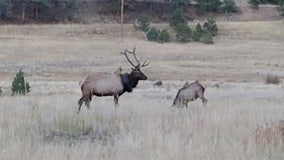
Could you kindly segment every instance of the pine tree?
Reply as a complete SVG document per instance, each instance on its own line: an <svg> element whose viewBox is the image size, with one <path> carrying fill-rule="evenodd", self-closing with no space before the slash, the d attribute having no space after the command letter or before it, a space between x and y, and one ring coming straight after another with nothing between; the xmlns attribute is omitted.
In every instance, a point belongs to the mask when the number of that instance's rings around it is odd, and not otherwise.
<svg viewBox="0 0 284 160"><path fill-rule="evenodd" d="M185 43L190 42L192 38L192 31L190 27L185 23L182 23L178 25L177 30L176 37L178 42Z"/></svg>
<svg viewBox="0 0 284 160"><path fill-rule="evenodd" d="M199 22L196 26L195 31L193 31L192 38L194 41L200 41L200 38L204 32L204 31L200 23Z"/></svg>
<svg viewBox="0 0 284 160"><path fill-rule="evenodd" d="M136 28L145 32L146 33L148 31L150 23L150 21L147 15L148 14L142 13L138 15L137 21L138 25L135 24L135 28Z"/></svg>
<svg viewBox="0 0 284 160"><path fill-rule="evenodd" d="M216 36L218 31L218 28L216 22L213 18L207 18L207 20L208 21L204 22L203 27L204 30L209 32L212 36Z"/></svg>
<svg viewBox="0 0 284 160"><path fill-rule="evenodd" d="M11 15L11 9L13 6L11 0L0 0L0 21L9 18L9 15Z"/></svg>
<svg viewBox="0 0 284 160"><path fill-rule="evenodd" d="M23 71L20 69L18 73L16 74L16 78L15 76L13 83L12 81L12 95L18 95L16 94L24 95L29 92L30 92L30 87L29 83L25 80L25 76Z"/></svg>
<svg viewBox="0 0 284 160"><path fill-rule="evenodd" d="M182 9L179 8L175 10L171 16L169 23L169 25L175 29L177 29L177 27L181 24L187 24L187 19L186 21L185 15Z"/></svg>

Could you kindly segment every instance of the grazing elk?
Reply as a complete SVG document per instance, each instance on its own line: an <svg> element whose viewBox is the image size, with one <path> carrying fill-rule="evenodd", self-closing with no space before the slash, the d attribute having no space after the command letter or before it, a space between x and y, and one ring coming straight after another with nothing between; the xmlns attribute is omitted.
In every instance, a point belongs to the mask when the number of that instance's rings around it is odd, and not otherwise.
<svg viewBox="0 0 284 160"><path fill-rule="evenodd" d="M122 54L126 57L127 60L133 67L130 73L119 74L113 73L114 74L104 73L95 73L88 75L84 81L81 86L82 96L79 100L78 103L78 113L79 113L83 102L85 102L85 104L89 109L89 105L92 99L93 94L94 95L99 97L104 96L113 96L115 105L118 105L118 100L121 95L126 92L132 92L133 88L137 86L139 80L146 80L147 76L143 74L144 73L140 70L141 68L149 65L149 63L145 61L145 62L141 64L139 60L137 58L135 52L135 47L132 52L126 49L125 50ZM129 59L128 54L132 54L134 58L137 63L137 65L136 65Z"/></svg>
<svg viewBox="0 0 284 160"><path fill-rule="evenodd" d="M203 104L205 104L207 103L207 99L204 97L204 93L205 89L201 83L197 81L194 82L190 84L187 81L181 89L180 88L173 103L173 106L180 106L178 107L184 106L188 107L188 105L189 101L193 101L198 98L200 98L201 99Z"/></svg>

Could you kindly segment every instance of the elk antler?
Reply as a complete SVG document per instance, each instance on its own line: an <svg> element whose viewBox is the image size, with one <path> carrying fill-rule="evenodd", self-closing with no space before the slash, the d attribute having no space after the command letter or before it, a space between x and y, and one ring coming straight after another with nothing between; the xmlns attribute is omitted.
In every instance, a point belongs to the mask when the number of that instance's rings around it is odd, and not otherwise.
<svg viewBox="0 0 284 160"><path fill-rule="evenodd" d="M137 66L133 64L133 63L129 58L127 54L128 53L130 53L126 48L124 52L121 52L121 54L124 54L128 62L135 68L139 65L137 65ZM135 50L134 49L134 51L135 51Z"/></svg>
<svg viewBox="0 0 284 160"><path fill-rule="evenodd" d="M127 51L128 53L133 54L134 57L138 65L139 63L140 65L140 60L138 60L135 53L136 49L136 47L134 47L132 52L131 53L128 49Z"/></svg>
<svg viewBox="0 0 284 160"><path fill-rule="evenodd" d="M151 63L144 61L146 62L143 62L142 66L140 62L142 60L138 60L138 59L135 53L136 47L134 47L132 51L130 51L127 49L126 48L124 52L121 52L121 54L124 54L129 63L135 68L138 68L147 66ZM137 63L137 65L134 65L134 64L129 58L127 55L127 53L132 54L134 58Z"/></svg>
<svg viewBox="0 0 284 160"><path fill-rule="evenodd" d="M141 67L145 67L149 65L151 63L146 61L141 65L139 66Z"/></svg>

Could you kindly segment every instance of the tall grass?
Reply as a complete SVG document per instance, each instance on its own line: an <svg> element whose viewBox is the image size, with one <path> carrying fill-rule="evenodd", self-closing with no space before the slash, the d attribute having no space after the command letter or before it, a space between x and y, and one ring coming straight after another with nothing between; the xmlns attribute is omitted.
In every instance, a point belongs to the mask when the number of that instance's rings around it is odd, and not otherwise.
<svg viewBox="0 0 284 160"><path fill-rule="evenodd" d="M158 101L152 98L142 102L140 98L134 96L126 101L122 101L116 113L110 99L95 99L89 111L85 106L80 114L76 114L77 107L76 102L77 95L60 95L36 96L22 97L0 97L0 160L21 159L63 159L132 159L223 159L276 159L283 154L283 143L269 144L265 148L257 147L255 140L255 131L258 125L279 120L283 117L284 113L282 108L283 102L276 103L268 99L258 100L225 99L220 101L211 100L205 108L199 101L191 103L189 109L170 108L170 100ZM142 103L135 102L140 100Z"/></svg>

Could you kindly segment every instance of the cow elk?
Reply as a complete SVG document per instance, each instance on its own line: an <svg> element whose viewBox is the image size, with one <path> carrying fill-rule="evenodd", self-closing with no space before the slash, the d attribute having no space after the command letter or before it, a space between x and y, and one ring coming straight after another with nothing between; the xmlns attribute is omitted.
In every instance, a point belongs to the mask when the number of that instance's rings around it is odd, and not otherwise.
<svg viewBox="0 0 284 160"><path fill-rule="evenodd" d="M205 87L198 81L196 81L190 84L187 81L184 85L178 92L176 96L172 106L176 106L180 107L184 106L188 107L188 105L189 101L193 101L199 98L201 99L203 104L205 104L207 103L207 99L204 96Z"/></svg>
<svg viewBox="0 0 284 160"><path fill-rule="evenodd" d="M114 98L114 103L116 107L118 104L119 96L126 92L132 92L133 88L137 86L139 80L147 80L147 77L140 69L149 65L149 63L145 61L146 62L142 63L137 58L135 52L135 47L132 52L126 49L125 50L125 51L121 53L125 56L127 60L132 66L133 67L130 73L119 74L115 73L109 74L111 73L95 73L88 75L81 85L82 97L79 99L78 104L78 114L80 111L81 107L83 103L84 102L87 107L90 108L89 106L93 96L94 95L99 97L104 96L113 96ZM137 64L136 65L132 62L128 56L129 55L133 55L134 59L135 60Z"/></svg>

